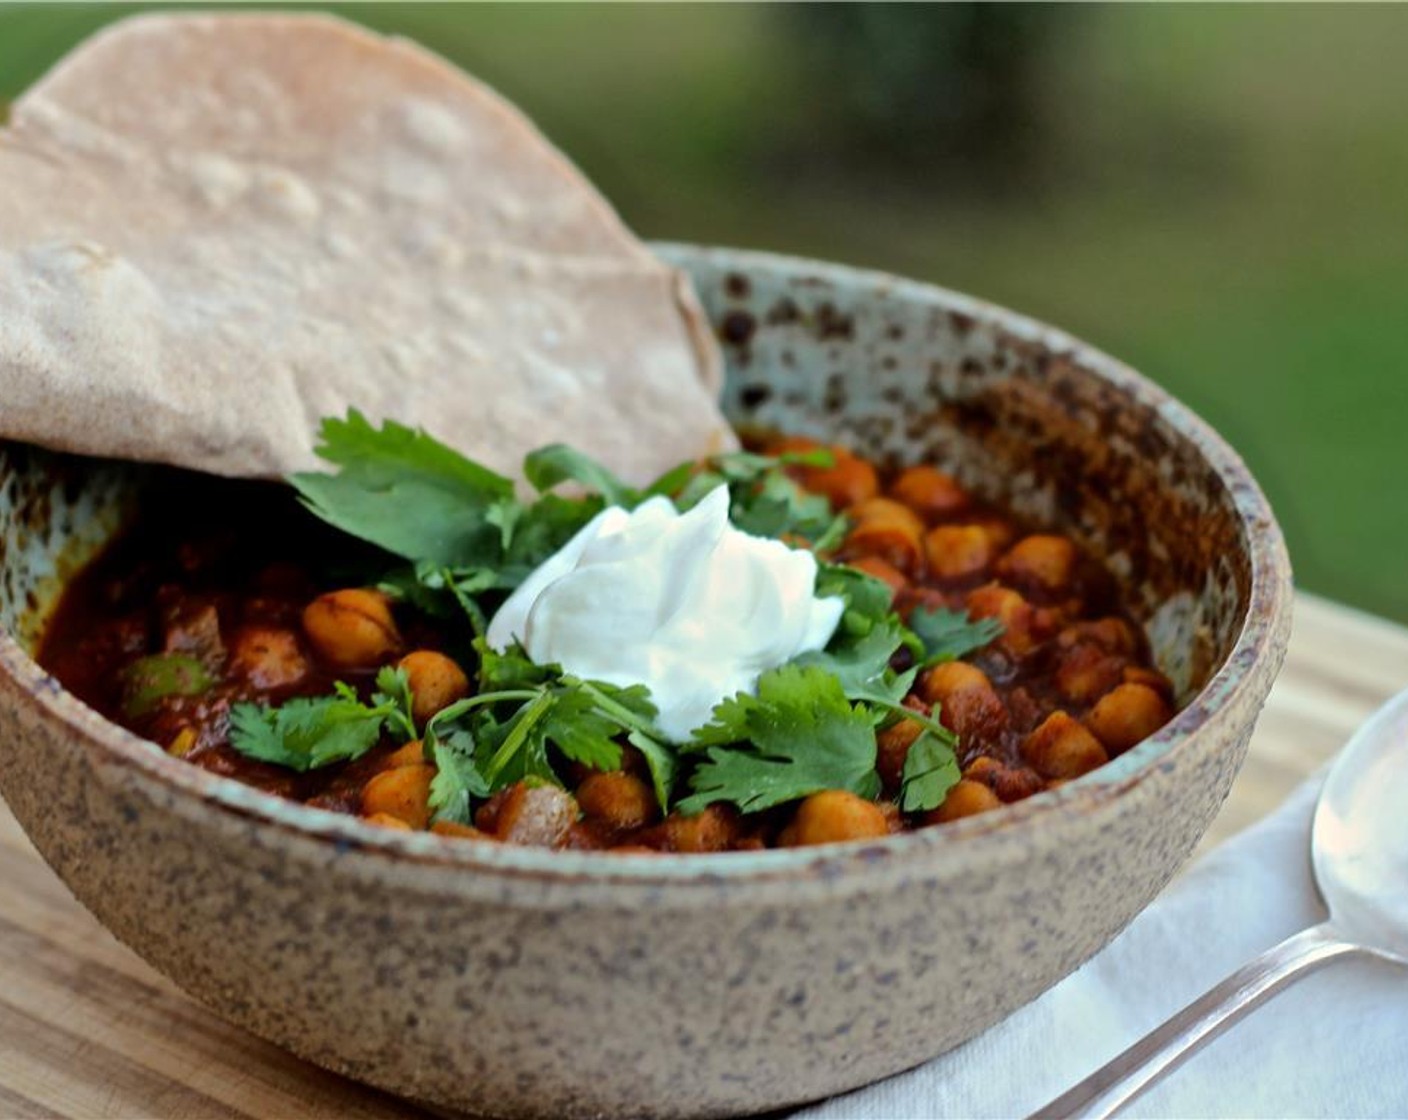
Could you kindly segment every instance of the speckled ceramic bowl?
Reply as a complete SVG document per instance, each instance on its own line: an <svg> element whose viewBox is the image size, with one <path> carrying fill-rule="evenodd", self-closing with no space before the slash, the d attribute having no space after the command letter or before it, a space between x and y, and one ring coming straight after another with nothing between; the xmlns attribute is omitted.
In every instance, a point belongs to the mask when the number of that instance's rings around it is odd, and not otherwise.
<svg viewBox="0 0 1408 1120"><path fill-rule="evenodd" d="M180 762L96 716L41 672L27 654L57 583L107 537L142 490L141 469L59 458L14 445L0 448L0 691L0 788L30 836L81 901L138 953L223 1016L317 1063L408 1096L493 1115L704 1117L774 1108L842 1091L909 1067L966 1040L1043 991L1100 948L1150 900L1189 853L1226 795L1284 651L1290 623L1290 568L1268 506L1236 455L1193 414L1123 366L1050 328L956 294L873 274L756 254L662 247L692 274L726 344L730 367L727 406L736 420L849 441L871 456L945 464L976 489L1068 530L1108 558L1187 706L1156 736L1087 778L988 815L877 842L747 854L629 858L484 845L392 831L285 802Z"/></svg>

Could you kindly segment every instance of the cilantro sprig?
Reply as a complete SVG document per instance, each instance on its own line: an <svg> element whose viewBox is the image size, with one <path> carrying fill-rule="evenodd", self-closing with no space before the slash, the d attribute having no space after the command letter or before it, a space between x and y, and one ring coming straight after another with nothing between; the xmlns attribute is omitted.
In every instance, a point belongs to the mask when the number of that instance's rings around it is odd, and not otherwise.
<svg viewBox="0 0 1408 1120"><path fill-rule="evenodd" d="M370 704L362 702L352 687L339 681L332 696L293 699L276 708L245 702L232 706L230 714L230 743L246 756L302 772L361 757L381 740L384 731L407 741L417 737L406 673L387 666L378 673Z"/></svg>
<svg viewBox="0 0 1408 1120"><path fill-rule="evenodd" d="M790 665L761 676L756 696L741 693L716 705L712 721L697 732L689 749L702 749L706 756L691 778L692 795L679 803L682 812L696 812L716 801L729 801L745 812L761 810L827 789L845 789L871 799L880 793L880 781L875 771L876 745L873 720L863 706L850 704L839 679L819 666Z"/></svg>
<svg viewBox="0 0 1408 1120"><path fill-rule="evenodd" d="M564 784L558 771L559 759L604 771L617 770L623 762L622 738L641 751L652 774L661 807L669 806L674 778L675 756L654 727L656 709L643 686L624 688L567 674L557 666L536 664L516 645L505 652L491 650L481 637L474 643L480 658L479 692L440 711L426 724L424 744L445 775L432 784L430 806L437 819L466 820L472 799L487 796L517 781L533 780Z"/></svg>
<svg viewBox="0 0 1408 1120"><path fill-rule="evenodd" d="M940 608L932 610L920 606L912 612L908 621L910 629L922 644L924 665L932 665L943 661L954 660L985 647L1004 632L1002 622L992 618L973 619L965 614Z"/></svg>

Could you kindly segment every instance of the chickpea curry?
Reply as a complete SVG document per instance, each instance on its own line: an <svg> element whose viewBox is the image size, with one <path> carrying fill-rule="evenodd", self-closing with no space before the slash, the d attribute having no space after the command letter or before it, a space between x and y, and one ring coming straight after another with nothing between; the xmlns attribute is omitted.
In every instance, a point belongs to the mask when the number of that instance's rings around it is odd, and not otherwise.
<svg viewBox="0 0 1408 1120"><path fill-rule="evenodd" d="M425 436L390 423L377 430L357 414L325 422L323 454L339 472L292 476L292 488L174 475L153 493L130 528L69 585L46 632L38 659L62 684L103 715L192 764L293 800L383 825L481 841L633 853L743 850L872 838L994 810L1090 772L1158 730L1174 712L1171 683L1152 666L1143 632L1121 608L1112 576L1067 536L1023 524L930 465L887 471L844 449L795 438L761 440L753 450L679 467L642 491L626 486L594 462L559 445L529 455L523 474L540 495L528 502L505 480ZM779 564L805 552L808 614L784 663L766 664L688 733L663 734L664 713L646 685L534 659L520 634L494 641L495 617L572 556L591 555L593 531L615 563L635 517L672 532L722 486L731 527L772 542ZM791 603L797 592L762 573L758 586ZM608 540L601 527L612 516L627 527Z"/></svg>

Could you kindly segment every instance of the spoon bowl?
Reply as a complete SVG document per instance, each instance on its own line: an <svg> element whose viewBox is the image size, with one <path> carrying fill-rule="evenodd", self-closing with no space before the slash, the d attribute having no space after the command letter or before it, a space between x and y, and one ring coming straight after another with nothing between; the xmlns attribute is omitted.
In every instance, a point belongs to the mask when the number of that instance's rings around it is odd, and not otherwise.
<svg viewBox="0 0 1408 1120"><path fill-rule="evenodd" d="M1391 699L1358 729L1331 770L1319 800L1313 825L1312 854L1316 881L1330 912L1330 922L1346 940L1408 965L1408 689Z"/></svg>

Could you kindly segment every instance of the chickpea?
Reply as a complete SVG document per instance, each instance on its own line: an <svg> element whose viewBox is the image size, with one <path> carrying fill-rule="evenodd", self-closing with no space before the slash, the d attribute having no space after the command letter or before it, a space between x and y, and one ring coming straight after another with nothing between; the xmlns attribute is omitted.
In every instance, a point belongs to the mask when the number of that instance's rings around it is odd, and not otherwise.
<svg viewBox="0 0 1408 1120"><path fill-rule="evenodd" d="M1003 769L1002 763L990 756L980 755L969 762L962 770L962 778L966 780L977 781L990 786L997 773Z"/></svg>
<svg viewBox="0 0 1408 1120"><path fill-rule="evenodd" d="M877 768L885 788L892 791L898 789L901 784L904 765L911 747L923 731L922 727L913 719L903 718L879 732L876 737L877 745Z"/></svg>
<svg viewBox="0 0 1408 1120"><path fill-rule="evenodd" d="M958 580L975 578L983 574L991 562L993 551L989 536L981 526L944 525L931 530L925 539L925 546L930 572L938 578L945 580Z"/></svg>
<svg viewBox="0 0 1408 1120"><path fill-rule="evenodd" d="M674 852L715 852L730 849L742 837L742 828L736 811L727 806L713 803L692 817L673 813L664 821L665 847Z"/></svg>
<svg viewBox="0 0 1408 1120"><path fill-rule="evenodd" d="M597 827L591 822L584 819L572 822L563 838L555 846L561 850L594 851L606 850L609 846L607 830Z"/></svg>
<svg viewBox="0 0 1408 1120"><path fill-rule="evenodd" d="M1140 684L1150 688L1159 693L1166 702L1172 702L1173 690L1171 681L1164 675L1156 670L1140 666L1126 666L1123 672L1123 682L1129 684Z"/></svg>
<svg viewBox="0 0 1408 1120"><path fill-rule="evenodd" d="M1138 648L1136 636L1129 624L1120 618L1112 616L1096 620L1076 622L1063 628L1057 638L1058 645L1067 648L1083 644L1093 644L1109 652L1126 657L1132 657Z"/></svg>
<svg viewBox="0 0 1408 1120"><path fill-rule="evenodd" d="M1001 577L1014 583L1053 594L1068 588L1074 574L1077 557L1076 547L1068 538L1054 535L1039 534L1026 537L1010 549L999 562L998 571Z"/></svg>
<svg viewBox="0 0 1408 1120"><path fill-rule="evenodd" d="M1033 607L1019 592L993 584L987 584L969 593L967 603L969 614L975 618L994 618L1003 624L1004 632L995 642L996 646L1015 657L1020 658L1032 652L1044 638L1042 621Z"/></svg>
<svg viewBox="0 0 1408 1120"><path fill-rule="evenodd" d="M1017 802L1042 791L1047 785L1041 776L1031 769L1022 766L1001 768L993 777L991 787L999 799L1005 803Z"/></svg>
<svg viewBox="0 0 1408 1120"><path fill-rule="evenodd" d="M921 518L905 504L885 497L873 497L852 506L845 511L854 524L861 525L872 522L900 523L917 535L922 535L926 528Z"/></svg>
<svg viewBox="0 0 1408 1120"><path fill-rule="evenodd" d="M654 794L649 785L636 776L618 771L593 774L585 779L577 789L575 795L584 814L618 831L636 829L650 823L658 814L658 806Z"/></svg>
<svg viewBox="0 0 1408 1120"><path fill-rule="evenodd" d="M1055 673L1055 684L1063 698L1073 703L1083 705L1091 703L1121 682L1124 663L1121 658L1112 656L1099 646L1087 643L1068 648L1062 651Z"/></svg>
<svg viewBox="0 0 1408 1120"><path fill-rule="evenodd" d="M802 454L815 451L823 450L826 446L819 440L803 436L792 435L779 437L769 442L766 448L767 454L771 456L780 456L788 454Z"/></svg>
<svg viewBox="0 0 1408 1120"><path fill-rule="evenodd" d="M788 470L806 490L826 496L835 510L842 510L875 496L879 488L878 478L872 465L843 448L837 447L824 447L832 456L832 465L828 467L815 467L801 466L792 467ZM772 448L773 454L823 449L813 440L792 438L781 441Z"/></svg>
<svg viewBox="0 0 1408 1120"><path fill-rule="evenodd" d="M1114 754L1121 753L1155 732L1171 718L1171 710L1161 695L1145 684L1120 684L1108 693L1096 704L1087 717L1087 724L1096 737Z"/></svg>
<svg viewBox="0 0 1408 1120"><path fill-rule="evenodd" d="M875 555L868 555L847 561L849 566L886 583L896 593L905 589L910 584L905 574L887 561Z"/></svg>
<svg viewBox="0 0 1408 1120"><path fill-rule="evenodd" d="M1063 779L1079 777L1108 761L1108 755L1098 739L1065 711L1055 711L1023 741L1021 749L1023 755L1039 774L1048 779Z"/></svg>
<svg viewBox="0 0 1408 1120"><path fill-rule="evenodd" d="M304 609L302 620L305 633L320 657L334 667L344 669L370 669L384 663L399 650L401 639L386 596L373 590L355 588L332 592L319 596Z"/></svg>
<svg viewBox="0 0 1408 1120"><path fill-rule="evenodd" d="M378 773L368 781L362 792L362 812L369 817L384 815L397 818L413 829L424 829L429 822L428 796L436 768L425 764L398 767Z"/></svg>
<svg viewBox="0 0 1408 1120"><path fill-rule="evenodd" d="M919 694L937 707L939 721L970 747L986 747L998 741L1012 723L1007 708L985 673L980 669L961 661L947 661L929 670L919 682Z"/></svg>
<svg viewBox="0 0 1408 1120"><path fill-rule="evenodd" d="M890 834L889 821L880 806L845 790L828 790L811 795L802 801L791 824L783 832L779 842L784 846L804 846L880 837Z"/></svg>
<svg viewBox="0 0 1408 1120"><path fill-rule="evenodd" d="M532 786L520 782L510 787L496 814L493 830L499 839L512 844L543 847L559 847L566 843L569 834L579 815L578 805L572 795L558 787L550 785Z"/></svg>
<svg viewBox="0 0 1408 1120"><path fill-rule="evenodd" d="M919 695L930 704L945 702L959 692L974 689L991 689L991 682L982 670L965 662L954 660L940 663L926 672L919 682Z"/></svg>
<svg viewBox="0 0 1408 1120"><path fill-rule="evenodd" d="M437 821L429 827L431 832L443 836L467 839L484 840L491 840L495 838L473 826L451 821Z"/></svg>
<svg viewBox="0 0 1408 1120"><path fill-rule="evenodd" d="M924 819L925 824L943 823L1002 807L1002 802L988 786L979 781L961 780L952 787L940 806L926 815Z"/></svg>
<svg viewBox="0 0 1408 1120"><path fill-rule="evenodd" d="M922 572L925 552L921 525L917 529L910 515L906 517L892 517L881 515L859 522L848 535L843 545L845 554L877 557L909 576Z"/></svg>
<svg viewBox="0 0 1408 1120"><path fill-rule="evenodd" d="M952 476L928 466L914 466L903 471L890 488L891 495L913 509L929 522L958 516L970 507L970 497Z"/></svg>
<svg viewBox="0 0 1408 1120"><path fill-rule="evenodd" d="M416 650L401 658L396 667L406 672L412 695L412 713L417 724L424 724L440 711L469 694L470 686L466 675L456 662L444 654L430 650Z"/></svg>
<svg viewBox="0 0 1408 1120"><path fill-rule="evenodd" d="M412 740L395 750L382 761L380 769L385 770L391 770L407 766L427 764L424 749L421 740Z"/></svg>
<svg viewBox="0 0 1408 1120"><path fill-rule="evenodd" d="M376 813L363 818L367 823L396 830L408 831L412 830L412 826L397 817L386 813Z"/></svg>
<svg viewBox="0 0 1408 1120"><path fill-rule="evenodd" d="M941 723L956 734L969 747L982 747L994 745L999 742L1010 723L1009 713L995 690L990 687L960 690L954 693L938 707L938 718Z"/></svg>
<svg viewBox="0 0 1408 1120"><path fill-rule="evenodd" d="M994 515L973 520L970 524L982 529L987 536L994 555L1004 551L1010 547L1016 538L1016 527L1010 522Z"/></svg>
<svg viewBox="0 0 1408 1120"><path fill-rule="evenodd" d="M496 833L499 813L517 785L504 788L495 793L475 810L473 823L475 827L487 833Z"/></svg>
<svg viewBox="0 0 1408 1120"><path fill-rule="evenodd" d="M306 677L310 667L295 633L287 629L265 626L244 626L236 633L231 643L228 662L230 670L258 689L272 690L296 685Z"/></svg>

